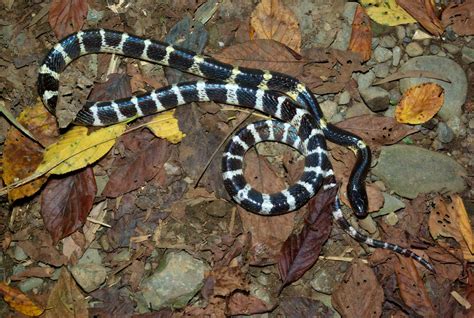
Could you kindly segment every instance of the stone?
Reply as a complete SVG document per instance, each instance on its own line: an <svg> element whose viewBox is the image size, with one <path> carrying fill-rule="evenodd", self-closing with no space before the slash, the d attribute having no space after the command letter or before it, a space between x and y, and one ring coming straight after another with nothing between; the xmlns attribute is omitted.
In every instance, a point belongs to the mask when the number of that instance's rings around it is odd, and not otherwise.
<svg viewBox="0 0 474 318"><path fill-rule="evenodd" d="M86 264L80 264L71 266L70 271L75 280L81 287L85 292L89 293L97 289L105 282L107 275L107 271L105 267L101 265L92 263Z"/></svg>
<svg viewBox="0 0 474 318"><path fill-rule="evenodd" d="M442 75L451 81L451 83L430 78L405 78L400 80L400 89L403 93L409 88L422 83L433 82L443 87L444 91L444 103L438 114L445 122L449 121L451 118L458 117L462 114L462 107L466 99L468 85L466 75L461 67L455 62L449 58L434 56L422 56L410 59L400 68L399 72L414 71L430 71Z"/></svg>
<svg viewBox="0 0 474 318"><path fill-rule="evenodd" d="M385 216L384 217L384 222L389 225L392 226L396 225L398 222L398 217L393 211Z"/></svg>
<svg viewBox="0 0 474 318"><path fill-rule="evenodd" d="M14 250L13 257L18 261L24 261L29 258L28 257L28 256L24 251L19 245L15 245Z"/></svg>
<svg viewBox="0 0 474 318"><path fill-rule="evenodd" d="M158 310L164 307L183 308L202 287L205 273L211 269L206 263L193 257L189 254L183 251L177 252L170 252L165 255L157 269L152 275L142 281L141 286L141 295L145 303L153 310Z"/></svg>
<svg viewBox="0 0 474 318"><path fill-rule="evenodd" d="M349 108L348 109L346 113L346 118L350 118L365 115L372 115L375 113L373 112L362 102L356 102Z"/></svg>
<svg viewBox="0 0 474 318"><path fill-rule="evenodd" d="M394 66L398 66L400 64L401 56L401 48L399 46L395 46L392 51L392 65Z"/></svg>
<svg viewBox="0 0 474 318"><path fill-rule="evenodd" d="M393 145L382 147L377 166L372 169L372 173L381 179L389 188L399 195L407 198L412 199L422 193L438 192L447 193L461 193L466 187L464 179L467 175L466 170L452 158L444 154L424 149L416 146L408 145Z"/></svg>
<svg viewBox="0 0 474 318"><path fill-rule="evenodd" d="M349 103L351 98L351 96L349 92L347 91L343 91L339 96L338 100L338 104L341 105L345 105Z"/></svg>
<svg viewBox="0 0 474 318"><path fill-rule="evenodd" d="M90 248L86 250L80 259L79 258L78 264L87 264L91 263L98 264L102 264L102 258L100 254L99 253L98 249Z"/></svg>
<svg viewBox="0 0 474 318"><path fill-rule="evenodd" d="M391 35L385 35L380 38L379 45L385 48L392 48L396 46L397 41L395 37Z"/></svg>
<svg viewBox="0 0 474 318"><path fill-rule="evenodd" d="M474 62L474 49L466 46L464 46L461 51L462 56L461 57L463 62L467 64L470 64Z"/></svg>
<svg viewBox="0 0 474 318"><path fill-rule="evenodd" d="M35 277L31 277L21 281L18 285L19 289L23 292L25 293L30 291L34 289L38 289L42 286L43 282L43 279Z"/></svg>
<svg viewBox="0 0 474 318"><path fill-rule="evenodd" d="M434 55L438 54L441 50L442 49L438 46L433 44L429 46L430 53Z"/></svg>
<svg viewBox="0 0 474 318"><path fill-rule="evenodd" d="M384 63L380 63L374 66L372 69L374 72L377 78L384 78L388 76L389 74L390 66L390 62L386 62Z"/></svg>
<svg viewBox="0 0 474 318"><path fill-rule="evenodd" d="M406 36L406 34L405 27L403 26L396 26L396 35L399 41L402 42Z"/></svg>
<svg viewBox="0 0 474 318"><path fill-rule="evenodd" d="M456 54L461 50L458 46L448 43L443 43L442 46L445 50L452 54Z"/></svg>
<svg viewBox="0 0 474 318"><path fill-rule="evenodd" d="M411 42L406 46L405 50L408 55L408 56L413 57L419 56L423 54L423 47L417 42Z"/></svg>
<svg viewBox="0 0 474 318"><path fill-rule="evenodd" d="M443 122L439 122L437 129L437 137L439 141L443 143L447 143L451 142L454 138L454 135L453 131L447 124Z"/></svg>
<svg viewBox="0 0 474 318"><path fill-rule="evenodd" d="M361 96L367 105L372 111L376 112L385 110L389 107L390 97L388 91L385 90L379 87L375 86L376 87L371 87L359 90Z"/></svg>
<svg viewBox="0 0 474 318"><path fill-rule="evenodd" d="M324 117L330 120L335 113L337 112L337 107L339 105L335 102L330 100L326 100L320 104L320 107L324 115Z"/></svg>
<svg viewBox="0 0 474 318"><path fill-rule="evenodd" d="M384 204L382 208L379 211L371 213L370 214L373 218L395 212L405 207L405 203L399 199L387 193L383 192L382 194L384 199Z"/></svg>
<svg viewBox="0 0 474 318"><path fill-rule="evenodd" d="M357 80L359 90L362 89L367 88L371 86L376 77L374 72L370 70L368 72L359 74Z"/></svg>
<svg viewBox="0 0 474 318"><path fill-rule="evenodd" d="M392 51L386 48L379 46L374 50L374 57L377 62L380 63L390 60L392 57Z"/></svg>

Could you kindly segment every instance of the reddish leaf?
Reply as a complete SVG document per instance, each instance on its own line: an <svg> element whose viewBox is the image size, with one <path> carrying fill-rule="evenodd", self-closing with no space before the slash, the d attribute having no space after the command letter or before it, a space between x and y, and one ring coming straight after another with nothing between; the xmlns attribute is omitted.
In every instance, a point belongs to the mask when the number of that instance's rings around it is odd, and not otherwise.
<svg viewBox="0 0 474 318"><path fill-rule="evenodd" d="M345 120L336 124L337 127L346 130L355 134L362 138L373 150L383 145L387 145L394 144L408 135L415 133L417 129L397 122L394 118L390 117L367 115L362 115Z"/></svg>
<svg viewBox="0 0 474 318"><path fill-rule="evenodd" d="M404 9L414 18L427 30L432 34L436 36L441 36L444 30L441 22L436 15L432 0L396 0L397 4Z"/></svg>
<svg viewBox="0 0 474 318"><path fill-rule="evenodd" d="M144 185L148 181L154 178L163 167L163 165L168 159L170 154L167 150L168 144L165 140L156 138L151 133L147 134L142 133L134 135L136 143L133 150L127 156L118 159L113 163L117 167L112 173L103 193L106 197L116 197L136 189Z"/></svg>
<svg viewBox="0 0 474 318"><path fill-rule="evenodd" d="M304 226L301 232L296 235L292 234L283 245L280 258L278 264L280 275L283 282L281 288L299 279L308 270L312 267L317 260L322 247L328 238L331 230L331 211L337 191L337 186L326 191L320 191L310 202L308 206L308 215Z"/></svg>
<svg viewBox="0 0 474 318"><path fill-rule="evenodd" d="M352 32L350 41L349 46L350 51L359 53L361 56L363 61L368 61L370 58L372 49L371 45L372 37L372 33L370 23L370 19L362 6L358 5L356 10L352 24Z"/></svg>
<svg viewBox="0 0 474 318"><path fill-rule="evenodd" d="M399 261L395 269L396 274L401 296L406 305L407 305L422 317L437 317L427 291L419 274L415 266L413 259L401 256L397 254Z"/></svg>
<svg viewBox="0 0 474 318"><path fill-rule="evenodd" d="M108 76L107 82L95 84L92 90L88 99L92 101L105 101L123 98L130 97L132 93L129 76L127 74L123 74L113 73Z"/></svg>
<svg viewBox="0 0 474 318"><path fill-rule="evenodd" d="M75 174L49 180L41 196L41 212L45 226L55 242L69 235L81 227L84 223L91 209L97 190L95 179L91 168L87 168Z"/></svg>
<svg viewBox="0 0 474 318"><path fill-rule="evenodd" d="M284 297L280 303L279 308L283 313L283 317L289 318L312 317L316 316L322 318L326 318L335 317L335 311L325 305L322 301L310 298L302 297Z"/></svg>
<svg viewBox="0 0 474 318"><path fill-rule="evenodd" d="M258 298L240 293L234 293L229 299L227 305L226 314L230 316L239 315L251 315L255 314L268 312L272 309L269 305L262 300Z"/></svg>
<svg viewBox="0 0 474 318"><path fill-rule="evenodd" d="M474 0L466 0L460 4L459 1L452 1L445 9L442 13L442 22L445 27L451 25L453 30L459 35L474 35Z"/></svg>
<svg viewBox="0 0 474 318"><path fill-rule="evenodd" d="M384 292L371 268L359 261L352 265L341 283L332 294L332 303L335 309L344 317L380 317L382 313L382 305L384 298Z"/></svg>
<svg viewBox="0 0 474 318"><path fill-rule="evenodd" d="M71 33L79 31L82 27L87 16L88 8L87 0L53 0L50 5L49 14L49 23L57 38L60 39Z"/></svg>

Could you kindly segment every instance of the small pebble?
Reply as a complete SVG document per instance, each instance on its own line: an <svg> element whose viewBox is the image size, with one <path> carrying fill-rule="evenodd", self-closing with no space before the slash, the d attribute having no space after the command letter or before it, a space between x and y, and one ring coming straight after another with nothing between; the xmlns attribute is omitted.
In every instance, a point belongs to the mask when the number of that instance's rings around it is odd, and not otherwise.
<svg viewBox="0 0 474 318"><path fill-rule="evenodd" d="M454 138L454 134L451 128L448 126L443 122L439 122L437 130L437 139L443 143L447 143L451 142Z"/></svg>
<svg viewBox="0 0 474 318"><path fill-rule="evenodd" d="M375 65L372 69L377 77L380 78L384 78L388 76L390 68L390 62L385 62L387 63L382 63Z"/></svg>
<svg viewBox="0 0 474 318"><path fill-rule="evenodd" d="M467 64L470 64L474 62L474 49L466 46L464 46L461 51L462 57L462 61Z"/></svg>
<svg viewBox="0 0 474 318"><path fill-rule="evenodd" d="M449 43L446 43L442 44L442 46L445 50L452 54L457 54L460 50L461 49L457 46Z"/></svg>
<svg viewBox="0 0 474 318"><path fill-rule="evenodd" d="M474 129L474 118L473 118L469 120L469 122L468 126L470 129Z"/></svg>
<svg viewBox="0 0 474 318"><path fill-rule="evenodd" d="M351 97L349 92L347 91L343 91L339 96L339 97L338 101L339 105L345 105L349 103Z"/></svg>
<svg viewBox="0 0 474 318"><path fill-rule="evenodd" d="M333 115L337 112L337 108L338 104L336 102L329 100L327 100L320 104L321 109L323 112L325 118L331 119Z"/></svg>
<svg viewBox="0 0 474 318"><path fill-rule="evenodd" d="M388 49L380 46L374 50L374 57L377 62L380 63L390 60L392 56L392 52Z"/></svg>
<svg viewBox="0 0 474 318"><path fill-rule="evenodd" d="M396 39L394 36L390 35L386 35L386 36L381 37L379 41L379 45L382 47L387 48L391 48L395 47L396 43Z"/></svg>
<svg viewBox="0 0 474 318"><path fill-rule="evenodd" d="M374 72L370 70L368 72L364 73L360 73L357 79L358 86L359 90L361 89L368 88L372 84L376 77Z"/></svg>
<svg viewBox="0 0 474 318"><path fill-rule="evenodd" d="M400 42L404 40L405 36L406 36L405 27L401 26L397 26L396 29L396 35L398 39Z"/></svg>
<svg viewBox="0 0 474 318"><path fill-rule="evenodd" d="M392 65L394 66L398 66L400 62L401 56L401 50L399 46L397 46L393 48L392 53Z"/></svg>
<svg viewBox="0 0 474 318"><path fill-rule="evenodd" d="M434 55L438 54L440 52L441 48L439 46L435 45L431 44L433 45L430 45L429 50L430 48L430 53Z"/></svg>
<svg viewBox="0 0 474 318"><path fill-rule="evenodd" d="M406 53L411 57L419 56L423 54L423 47L417 42L410 42L406 47Z"/></svg>

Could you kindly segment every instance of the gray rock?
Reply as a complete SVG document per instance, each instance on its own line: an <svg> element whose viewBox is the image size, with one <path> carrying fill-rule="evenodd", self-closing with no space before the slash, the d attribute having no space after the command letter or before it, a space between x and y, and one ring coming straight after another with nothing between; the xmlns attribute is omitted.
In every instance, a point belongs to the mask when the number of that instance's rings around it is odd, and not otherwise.
<svg viewBox="0 0 474 318"><path fill-rule="evenodd" d="M470 64L474 62L474 49L466 46L464 46L461 51L462 57L462 61L467 64Z"/></svg>
<svg viewBox="0 0 474 318"><path fill-rule="evenodd" d="M452 118L460 116L462 112L461 108L466 99L467 93L467 78L462 68L455 62L450 59L436 56L423 56L408 60L400 69L401 72L416 70L430 71L442 75L451 81L451 83L446 82L429 78L406 78L400 80L400 88L402 92L404 92L411 87L422 83L433 82L443 87L445 96L444 99L444 103L438 114L442 119L446 122Z"/></svg>
<svg viewBox="0 0 474 318"><path fill-rule="evenodd" d="M403 26L396 26L396 35L399 41L402 42L406 36L406 34L405 27Z"/></svg>
<svg viewBox="0 0 474 318"><path fill-rule="evenodd" d="M439 122L437 129L437 139L443 143L448 143L452 141L454 137L454 134L452 130L447 124L443 122Z"/></svg>
<svg viewBox="0 0 474 318"><path fill-rule="evenodd" d="M104 11L98 11L92 8L89 8L88 11L87 16L87 20L90 22L96 23L100 21L103 17L104 15Z"/></svg>
<svg viewBox="0 0 474 318"><path fill-rule="evenodd" d="M390 62L386 62L384 63L380 63L374 66L372 69L377 77L380 78L384 78L388 76L390 68Z"/></svg>
<svg viewBox="0 0 474 318"><path fill-rule="evenodd" d="M345 105L349 103L351 98L351 96L349 92L348 91L344 91L339 95L338 104L341 105Z"/></svg>
<svg viewBox="0 0 474 318"><path fill-rule="evenodd" d="M360 89L362 89L370 87L376 77L374 72L370 70L368 72L359 74L357 80L359 90Z"/></svg>
<svg viewBox="0 0 474 318"><path fill-rule="evenodd" d="M473 118L469 120L469 124L468 125L469 129L474 129L474 118Z"/></svg>
<svg viewBox="0 0 474 318"><path fill-rule="evenodd" d="M384 205L379 211L369 214L373 217L381 216L389 214L399 210L405 207L405 203L397 198L391 195L384 192L382 194L384 198Z"/></svg>
<svg viewBox="0 0 474 318"><path fill-rule="evenodd" d="M399 46L397 46L393 48L392 53L392 65L394 66L398 66L400 62L401 58L401 50Z"/></svg>
<svg viewBox="0 0 474 318"><path fill-rule="evenodd" d="M375 112L386 110L389 106L390 98L389 93L385 90L379 87L370 87L368 88L359 90L362 98L370 109Z"/></svg>
<svg viewBox="0 0 474 318"><path fill-rule="evenodd" d="M141 292L145 302L155 311L163 307L181 308L185 306L194 295L199 291L202 286L205 272L210 270L209 266L202 261L195 258L185 252L182 251L178 252L170 252L165 256L157 270L149 277L143 280L141 284Z"/></svg>
<svg viewBox="0 0 474 318"><path fill-rule="evenodd" d="M78 264L87 264L91 263L96 264L102 264L102 258L100 254L99 253L98 249L90 248L86 250L80 259L79 258Z"/></svg>
<svg viewBox="0 0 474 318"><path fill-rule="evenodd" d="M453 131L454 135L458 137L462 137L466 135L467 132L465 127L460 118L461 117L454 117L447 121L446 123L449 128Z"/></svg>
<svg viewBox="0 0 474 318"><path fill-rule="evenodd" d="M43 283L43 279L35 277L31 277L21 281L18 285L19 289L23 292L25 293L30 291L36 288L40 288L41 287Z"/></svg>
<svg viewBox="0 0 474 318"><path fill-rule="evenodd" d="M457 46L449 43L443 43L442 46L447 51L452 54L457 54L460 50L461 49Z"/></svg>
<svg viewBox="0 0 474 318"><path fill-rule="evenodd" d="M379 45L385 48L392 48L396 46L397 41L395 37L391 35L385 35L380 38Z"/></svg>
<svg viewBox="0 0 474 318"><path fill-rule="evenodd" d="M14 250L13 257L18 261L24 261L29 258L28 257L28 256L24 251L19 245L15 245Z"/></svg>
<svg viewBox="0 0 474 318"><path fill-rule="evenodd" d="M407 54L411 57L419 56L423 54L423 47L417 42L412 42L408 44L405 49Z"/></svg>
<svg viewBox="0 0 474 318"><path fill-rule="evenodd" d="M392 57L392 51L386 48L379 46L374 50L374 57L377 62L380 63L390 60Z"/></svg>
<svg viewBox="0 0 474 318"><path fill-rule="evenodd" d="M75 280L81 287L85 291L89 293L97 289L105 282L107 275L107 271L105 267L101 265L92 263L82 264L75 265L70 268L71 273Z"/></svg>
<svg viewBox="0 0 474 318"><path fill-rule="evenodd" d="M311 287L318 292L323 293L329 295L333 293L334 289L343 278L343 274L337 270L341 266L328 266L324 267L319 267L319 270L316 271L313 278L310 282Z"/></svg>
<svg viewBox="0 0 474 318"><path fill-rule="evenodd" d="M401 98L401 94L399 89L397 86L389 91L390 97L390 103L391 105L395 105L399 102Z"/></svg>
<svg viewBox="0 0 474 318"><path fill-rule="evenodd" d="M346 118L350 118L359 116L364 115L370 115L375 113L373 112L362 102L356 102L358 103L354 103L350 108L349 107L346 113ZM339 114L335 114L337 115L333 117L335 117Z"/></svg>
<svg viewBox="0 0 474 318"><path fill-rule="evenodd" d="M411 199L415 198L418 194L423 193L437 192L448 193L462 192L465 187L464 178L467 174L465 169L450 157L443 154L424 149L419 147L406 145L383 146L376 167L371 171L379 178L392 190L399 195Z"/></svg>
<svg viewBox="0 0 474 318"><path fill-rule="evenodd" d="M324 115L324 117L328 119L328 120L332 118L333 115L337 112L337 108L338 104L335 102L330 100L326 100L320 104L320 107Z"/></svg>
<svg viewBox="0 0 474 318"><path fill-rule="evenodd" d="M430 53L434 55L438 54L441 50L442 49L438 46L433 44L429 46L430 52Z"/></svg>

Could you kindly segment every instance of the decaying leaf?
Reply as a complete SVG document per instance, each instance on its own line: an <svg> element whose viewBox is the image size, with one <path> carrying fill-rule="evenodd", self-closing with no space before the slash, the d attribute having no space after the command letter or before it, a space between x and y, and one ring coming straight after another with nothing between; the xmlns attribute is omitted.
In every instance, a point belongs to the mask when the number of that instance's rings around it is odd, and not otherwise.
<svg viewBox="0 0 474 318"><path fill-rule="evenodd" d="M166 139L174 144L179 143L186 135L180 131L177 119L174 117L175 109L168 111L164 112L152 117L151 121L146 124L147 129L148 128L158 137Z"/></svg>
<svg viewBox="0 0 474 318"><path fill-rule="evenodd" d="M353 133L362 138L371 148L373 150L380 148L380 146L393 144L399 141L405 137L418 131L416 128L406 125L398 123L395 119L391 117L368 115L363 115L361 116L353 117L338 123L335 126Z"/></svg>
<svg viewBox="0 0 474 318"><path fill-rule="evenodd" d="M88 6L87 0L53 0L50 5L49 14L49 22L58 39L60 39L67 35L80 30L87 16Z"/></svg>
<svg viewBox="0 0 474 318"><path fill-rule="evenodd" d="M474 35L474 0L466 0L461 3L457 1L452 1L449 6L444 9L442 13L442 22L445 27L451 25L453 30L459 35Z"/></svg>
<svg viewBox="0 0 474 318"><path fill-rule="evenodd" d="M273 40L263 39L258 39L256 40L230 46L224 49L219 53L213 55L216 59L229 64L252 68L266 69L283 73L296 77L302 74L304 65L308 62L299 59L286 47L280 43Z"/></svg>
<svg viewBox="0 0 474 318"><path fill-rule="evenodd" d="M6 138L3 155L3 173L2 177L6 185L11 184L16 181L30 176L41 162L43 157L43 148L37 143L26 137L14 127L11 127ZM55 118L47 111L39 99L35 106L26 108L18 117L18 122L30 131L43 146L47 146L54 142L58 135L58 129ZM47 179L43 177L30 182L12 190L8 194L11 201L29 196L37 192Z"/></svg>
<svg viewBox="0 0 474 318"><path fill-rule="evenodd" d="M92 204L96 194L97 189L95 180L92 169L89 167L82 171L75 174L49 180L41 196L41 213L45 227L51 235L55 243L72 233L83 226L92 207Z"/></svg>
<svg viewBox="0 0 474 318"><path fill-rule="evenodd" d="M454 238L459 244L463 253L464 259L470 262L474 262L474 239L470 222L465 208L461 198L454 194L451 198L451 202L448 202L439 196L434 199L435 205L434 209L431 211L429 219L429 228L431 235L435 238L441 236Z"/></svg>
<svg viewBox="0 0 474 318"><path fill-rule="evenodd" d="M243 315L253 315L270 311L273 307L262 300L256 297L238 292L232 295L229 299L227 303L226 314L230 316Z"/></svg>
<svg viewBox="0 0 474 318"><path fill-rule="evenodd" d="M4 300L8 303L11 308L20 313L27 316L34 317L40 316L45 310L34 302L26 295L16 288L10 286L3 282L0 282L0 294L2 294Z"/></svg>
<svg viewBox="0 0 474 318"><path fill-rule="evenodd" d="M380 24L384 25L393 26L411 23L416 23L417 21L412 17L402 8L396 3L396 0L361 0L360 2L363 7L365 7L367 13L371 19Z"/></svg>
<svg viewBox="0 0 474 318"><path fill-rule="evenodd" d="M359 53L362 57L362 61L367 61L370 59L372 50L371 44L372 42L372 33L370 24L370 20L362 7L358 5L356 10L352 24L352 31L349 46L350 51Z"/></svg>
<svg viewBox="0 0 474 318"><path fill-rule="evenodd" d="M360 261L353 263L349 271L347 271L343 281L336 288L332 295L332 303L335 309L344 317L379 317L382 313L382 304L384 300L384 293L372 269Z"/></svg>
<svg viewBox="0 0 474 318"><path fill-rule="evenodd" d="M396 254L399 260L395 268L396 275L401 297L406 305L412 309L422 317L428 317L432 318L437 317L432 303L422 280L415 266L413 259Z"/></svg>
<svg viewBox="0 0 474 318"><path fill-rule="evenodd" d="M58 280L51 292L48 299L48 309L45 314L44 318L71 317L88 317L88 304L82 293L69 272L65 267L63 267Z"/></svg>
<svg viewBox="0 0 474 318"><path fill-rule="evenodd" d="M427 30L432 34L436 36L440 36L443 33L444 29L441 23L436 14L434 7L434 2L431 0L396 0L397 4L401 6L405 10L423 26Z"/></svg>
<svg viewBox="0 0 474 318"><path fill-rule="evenodd" d="M42 163L38 167L35 174L63 174L80 169L94 162L99 159L108 152L115 143L117 138L124 132L127 126L125 122L100 129L88 135L87 127L78 126L74 127L59 138L58 142L49 146L45 151Z"/></svg>
<svg viewBox="0 0 474 318"><path fill-rule="evenodd" d="M279 42L287 46L296 52L300 52L301 46L301 35L298 21L294 13L279 0L262 0L256 7L251 16L251 26L254 32L253 37L255 39L271 39Z"/></svg>
<svg viewBox="0 0 474 318"><path fill-rule="evenodd" d="M444 102L444 90L440 85L433 83L425 83L410 88L405 92L396 109L395 116L396 120L401 123L416 124L421 124L432 118L440 109Z"/></svg>
<svg viewBox="0 0 474 318"><path fill-rule="evenodd" d="M311 268L317 260L322 247L328 238L331 231L331 225L332 217L331 213L338 188L334 187L325 191L319 191L315 198L310 201L308 205L308 215L305 220L305 224L300 233L291 235L285 242L282 247L280 257L278 261L278 267L282 283L281 288L301 278L305 272Z"/></svg>

